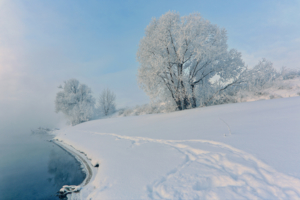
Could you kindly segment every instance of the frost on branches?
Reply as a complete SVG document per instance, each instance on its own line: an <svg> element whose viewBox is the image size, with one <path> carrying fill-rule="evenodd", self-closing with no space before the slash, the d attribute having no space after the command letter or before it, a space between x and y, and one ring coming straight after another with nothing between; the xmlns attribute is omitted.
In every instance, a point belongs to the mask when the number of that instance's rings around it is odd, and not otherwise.
<svg viewBox="0 0 300 200"><path fill-rule="evenodd" d="M101 113L105 116L107 116L112 113L115 112L116 108L115 107L115 100L116 96L115 95L111 90L107 88L108 89L103 90L99 97L98 104L99 102L99 106Z"/></svg>
<svg viewBox="0 0 300 200"><path fill-rule="evenodd" d="M70 120L72 125L75 125L89 120L92 119L94 112L94 107L95 101L92 95L91 89L86 85L84 84L80 84L78 80L74 79L71 79L65 82L63 87L61 86L62 91L58 92L56 96L55 104L56 108L56 112L61 112L65 114L69 119Z"/></svg>
<svg viewBox="0 0 300 200"><path fill-rule="evenodd" d="M241 77L242 72L244 72L246 68L241 58L241 53L233 49L229 51L227 49L227 41L226 30L211 24L208 20L204 20L198 13L180 17L179 13L169 12L157 19L154 18L145 30L145 36L141 39L137 55L137 59L140 64L138 72L138 80L142 89L149 95L152 100L161 100L167 102L172 102L178 110L183 110L189 108L194 108L198 106L200 101L205 105L214 98L215 94L230 87L242 82ZM218 78L218 90L205 99L205 103L202 96L198 94L215 84L211 81L213 77Z"/></svg>
<svg viewBox="0 0 300 200"><path fill-rule="evenodd" d="M248 70L247 75L247 81L249 88L248 88L250 91L256 89L262 89L272 85L273 81L280 76L278 72L276 71L271 62L266 60L267 59L263 59L259 61L259 62L255 67L254 65L253 69Z"/></svg>

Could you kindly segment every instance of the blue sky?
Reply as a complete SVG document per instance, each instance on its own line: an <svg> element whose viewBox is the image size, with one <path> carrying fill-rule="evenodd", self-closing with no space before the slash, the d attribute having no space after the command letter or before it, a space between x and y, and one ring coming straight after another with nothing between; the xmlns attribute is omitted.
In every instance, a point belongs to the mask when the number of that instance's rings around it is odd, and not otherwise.
<svg viewBox="0 0 300 200"><path fill-rule="evenodd" d="M118 107L132 106L147 103L150 99L138 88L136 77L138 66L136 59L136 53L139 42L144 34L144 30L154 16L158 18L168 11L177 11L183 16L191 13L198 12L212 23L227 29L229 48L235 48L242 52L244 60L249 67L254 66L263 57L273 62L276 69L285 66L292 68L300 68L300 0L281 1L275 0L254 1L238 0L225 1L221 0L202 1L190 0L181 1L175 0L127 1L64 0L0 0L0 107L1 111L0 120L11 126L20 123L32 126L51 126L60 122L63 117L54 113L54 101L58 85L71 78L75 78L91 87L96 98L103 88L109 87L116 93Z"/></svg>

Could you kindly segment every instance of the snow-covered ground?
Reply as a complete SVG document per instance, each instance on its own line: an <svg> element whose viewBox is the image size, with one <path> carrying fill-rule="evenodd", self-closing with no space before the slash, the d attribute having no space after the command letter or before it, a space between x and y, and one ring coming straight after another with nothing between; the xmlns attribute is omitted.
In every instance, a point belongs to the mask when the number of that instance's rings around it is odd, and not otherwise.
<svg viewBox="0 0 300 200"><path fill-rule="evenodd" d="M207 107L164 114L157 114L104 119L92 121L56 131L56 138L85 153L90 158L93 165L100 163L100 167L95 170L95 176L91 182L83 188L80 194L82 198L95 200L100 199L300 199L300 97L291 97L291 98L267 100Z"/></svg>

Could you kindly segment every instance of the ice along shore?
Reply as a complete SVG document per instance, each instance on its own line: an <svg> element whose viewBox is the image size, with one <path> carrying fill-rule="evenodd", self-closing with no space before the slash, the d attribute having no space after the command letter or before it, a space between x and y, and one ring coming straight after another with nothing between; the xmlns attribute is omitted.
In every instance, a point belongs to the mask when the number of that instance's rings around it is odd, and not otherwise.
<svg viewBox="0 0 300 200"><path fill-rule="evenodd" d="M81 194L81 189L85 186L90 183L92 179L94 179L96 173L96 169L94 169L99 167L99 164L96 164L94 167L84 152L82 152L76 149L71 145L69 145L57 139L54 139L50 141L52 142L58 146L72 155L81 165L82 170L83 170L86 175L85 179L83 181L80 185L76 186L77 185L65 185L60 189L59 193L59 197L68 197L69 200L74 200L72 199L80 200L82 195Z"/></svg>

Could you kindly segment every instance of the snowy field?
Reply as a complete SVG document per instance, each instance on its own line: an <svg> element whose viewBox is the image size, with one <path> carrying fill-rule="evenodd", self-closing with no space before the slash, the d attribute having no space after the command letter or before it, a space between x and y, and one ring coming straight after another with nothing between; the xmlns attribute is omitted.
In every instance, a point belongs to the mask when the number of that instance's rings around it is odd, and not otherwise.
<svg viewBox="0 0 300 200"><path fill-rule="evenodd" d="M83 188L80 194L82 198L95 200L100 199L300 199L300 96L282 99L264 100L252 102L214 106L163 114L157 114L104 119L92 121L56 131L56 138L68 144L85 153L94 165L99 163L100 165L93 180Z"/></svg>

